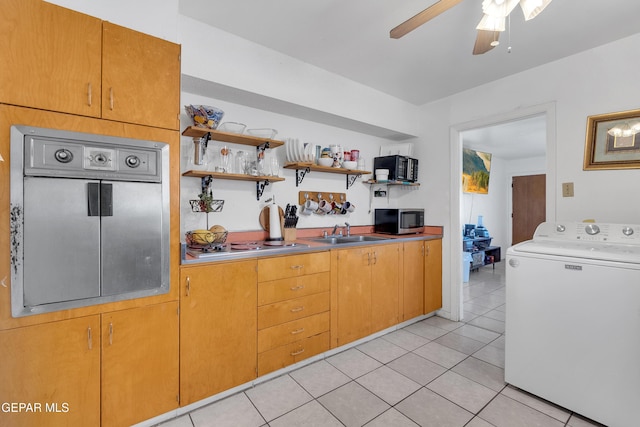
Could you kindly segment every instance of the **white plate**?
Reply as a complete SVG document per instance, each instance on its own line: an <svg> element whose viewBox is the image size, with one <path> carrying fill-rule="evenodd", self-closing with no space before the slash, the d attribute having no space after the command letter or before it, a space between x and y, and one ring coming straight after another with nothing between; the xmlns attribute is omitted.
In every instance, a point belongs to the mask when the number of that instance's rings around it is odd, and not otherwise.
<svg viewBox="0 0 640 427"><path fill-rule="evenodd" d="M296 151L296 156L297 162L304 162L304 148L302 140L296 139L296 145L295 143Z"/></svg>
<svg viewBox="0 0 640 427"><path fill-rule="evenodd" d="M293 162L292 153L291 155L292 139L290 138L286 138L285 140L286 158L288 162Z"/></svg>

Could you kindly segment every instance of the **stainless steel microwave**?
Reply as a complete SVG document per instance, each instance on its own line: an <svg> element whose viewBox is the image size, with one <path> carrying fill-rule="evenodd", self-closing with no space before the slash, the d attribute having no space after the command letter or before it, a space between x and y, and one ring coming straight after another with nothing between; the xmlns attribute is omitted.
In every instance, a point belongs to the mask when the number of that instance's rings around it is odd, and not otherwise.
<svg viewBox="0 0 640 427"><path fill-rule="evenodd" d="M410 209L405 208L401 209L375 209L374 218L374 232L390 234L403 234L422 233L424 230L424 209Z"/></svg>

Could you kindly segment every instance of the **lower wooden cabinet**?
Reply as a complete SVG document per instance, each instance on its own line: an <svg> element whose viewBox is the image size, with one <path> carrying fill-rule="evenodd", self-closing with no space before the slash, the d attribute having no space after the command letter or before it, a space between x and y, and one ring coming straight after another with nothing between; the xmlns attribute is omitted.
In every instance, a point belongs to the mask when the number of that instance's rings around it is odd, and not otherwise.
<svg viewBox="0 0 640 427"><path fill-rule="evenodd" d="M0 401L10 409L0 408L0 426L129 426L169 411L178 407L178 301L166 303L8 330L0 331L0 353L3 358L0 368ZM12 412L11 403L32 405L30 411L25 408L20 412Z"/></svg>
<svg viewBox="0 0 640 427"><path fill-rule="evenodd" d="M424 313L427 314L436 310L442 308L442 239L424 240L425 248L424 277Z"/></svg>
<svg viewBox="0 0 640 427"><path fill-rule="evenodd" d="M328 350L330 346L330 312L331 306L330 259L329 252L321 252L262 259L258 261L258 317L257 321L258 333L258 376L280 369L304 359Z"/></svg>
<svg viewBox="0 0 640 427"><path fill-rule="evenodd" d="M225 263L185 267L181 268L180 301L181 316L180 329L180 402L183 406L255 379L257 375L257 263L255 259Z"/></svg>
<svg viewBox="0 0 640 427"><path fill-rule="evenodd" d="M100 426L100 315L85 317L8 330L0 331L0 354L2 358L0 365L0 403L3 405L0 412L0 425L16 427L67 426ZM19 408L20 403L31 406Z"/></svg>
<svg viewBox="0 0 640 427"><path fill-rule="evenodd" d="M403 280L402 287L403 299L402 320L405 321L424 314L425 270L424 263L425 253L424 240L403 243Z"/></svg>
<svg viewBox="0 0 640 427"><path fill-rule="evenodd" d="M178 321L178 301L102 314L102 427L119 426L129 426L169 411L178 407L179 374ZM90 425L85 422L80 425Z"/></svg>
<svg viewBox="0 0 640 427"><path fill-rule="evenodd" d="M399 315L399 265L400 259L399 244L385 244L372 246L361 246L348 249L337 250L337 345L341 346L398 323Z"/></svg>

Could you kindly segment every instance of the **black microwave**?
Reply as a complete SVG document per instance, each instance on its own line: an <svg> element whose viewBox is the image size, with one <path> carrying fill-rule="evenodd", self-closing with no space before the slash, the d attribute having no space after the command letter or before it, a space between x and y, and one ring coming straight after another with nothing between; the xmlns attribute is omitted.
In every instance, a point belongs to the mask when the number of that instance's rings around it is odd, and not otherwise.
<svg viewBox="0 0 640 427"><path fill-rule="evenodd" d="M395 234L401 234L422 233L424 230L424 209L405 209L375 209L374 218L374 231L378 233Z"/></svg>
<svg viewBox="0 0 640 427"><path fill-rule="evenodd" d="M374 157L374 169L389 169L389 180L394 181L418 182L418 159L400 155L389 155L391 156Z"/></svg>

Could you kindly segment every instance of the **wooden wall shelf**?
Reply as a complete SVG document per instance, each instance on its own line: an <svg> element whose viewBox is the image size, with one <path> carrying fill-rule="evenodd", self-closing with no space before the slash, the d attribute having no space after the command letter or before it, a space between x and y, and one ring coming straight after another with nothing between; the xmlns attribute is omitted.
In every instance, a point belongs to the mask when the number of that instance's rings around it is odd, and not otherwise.
<svg viewBox="0 0 640 427"><path fill-rule="evenodd" d="M268 148L275 148L284 145L283 141L257 137L249 135L218 131L216 130L194 126L189 126L182 133L183 136L194 137L202 137L209 133L211 140L259 147L266 144Z"/></svg>
<svg viewBox="0 0 640 427"><path fill-rule="evenodd" d="M330 173L346 175L346 188L348 189L355 181L359 177L366 174L371 174L370 171L350 169L322 166L309 162L289 162L284 165L284 169L292 169L296 170L296 187L301 184L306 174L311 171Z"/></svg>

